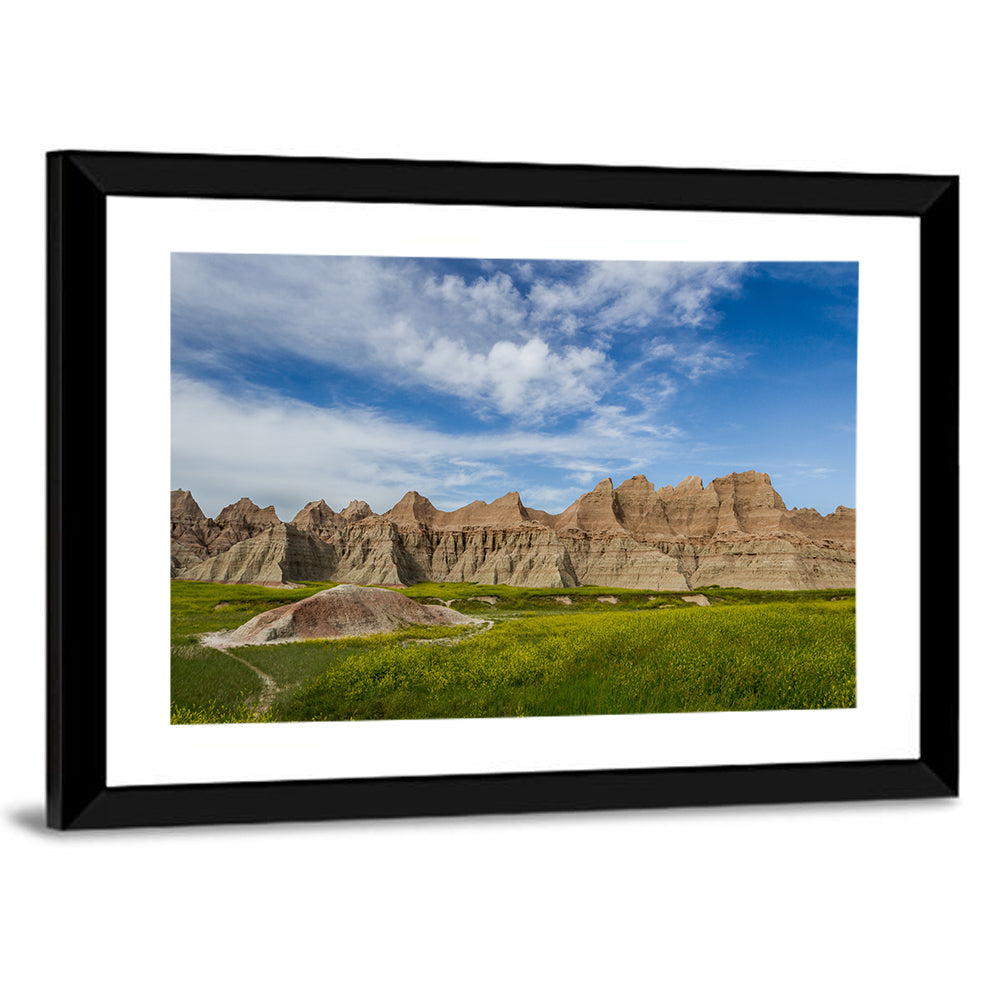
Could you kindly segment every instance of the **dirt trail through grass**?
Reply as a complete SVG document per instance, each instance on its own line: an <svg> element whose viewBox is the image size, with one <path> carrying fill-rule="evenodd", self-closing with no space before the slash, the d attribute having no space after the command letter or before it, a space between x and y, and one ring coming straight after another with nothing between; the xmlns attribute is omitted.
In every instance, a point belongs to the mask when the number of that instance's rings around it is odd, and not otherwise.
<svg viewBox="0 0 1000 1000"><path fill-rule="evenodd" d="M474 626L472 631L464 634L444 638L430 639L413 639L403 642L400 646L438 645L447 646L454 645L471 637L471 635L477 635L489 631L495 625L495 620L491 619L482 619L478 625Z"/></svg>
<svg viewBox="0 0 1000 1000"><path fill-rule="evenodd" d="M280 690L275 679L253 664L224 648L216 647L217 651L239 662L255 672L262 681L263 687L258 699L256 712L258 716L265 714L272 706Z"/></svg>
<svg viewBox="0 0 1000 1000"><path fill-rule="evenodd" d="M271 709L278 695L285 691L298 687L301 682L296 682L283 688L279 686L275 679L257 666L232 652L228 647L212 644L211 648L252 670L260 679L263 685L254 714L261 717ZM403 643L404 646L424 644L451 645L470 636L466 634L442 639L418 639ZM494 624L493 620L485 619L475 629L473 634L480 634L490 630Z"/></svg>

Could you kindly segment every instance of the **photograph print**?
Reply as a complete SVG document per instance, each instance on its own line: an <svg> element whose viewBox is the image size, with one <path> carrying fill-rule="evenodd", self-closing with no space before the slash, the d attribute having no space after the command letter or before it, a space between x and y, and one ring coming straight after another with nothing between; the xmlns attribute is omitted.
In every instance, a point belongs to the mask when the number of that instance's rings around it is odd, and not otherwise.
<svg viewBox="0 0 1000 1000"><path fill-rule="evenodd" d="M855 703L855 478L858 262L749 262L480 259L173 253L171 257L171 723L198 724L854 709Z"/></svg>

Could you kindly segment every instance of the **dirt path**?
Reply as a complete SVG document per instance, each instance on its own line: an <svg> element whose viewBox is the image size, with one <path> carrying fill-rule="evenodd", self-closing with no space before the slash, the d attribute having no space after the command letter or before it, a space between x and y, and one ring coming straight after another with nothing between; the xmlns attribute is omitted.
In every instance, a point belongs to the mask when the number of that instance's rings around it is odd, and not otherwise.
<svg viewBox="0 0 1000 1000"><path fill-rule="evenodd" d="M226 648L216 647L217 651L231 658L244 665L256 673L263 683L263 687L258 699L256 712L258 716L265 714L272 706L280 690L276 681L272 677L250 662L236 655Z"/></svg>
<svg viewBox="0 0 1000 1000"><path fill-rule="evenodd" d="M430 639L415 639L404 641L401 645L418 645L423 644L452 645L488 631L493 627L495 621L491 619L481 619L481 625L473 632L446 638Z"/></svg>
<svg viewBox="0 0 1000 1000"><path fill-rule="evenodd" d="M255 665L234 653L230 649L223 646L211 644L212 648L249 668L260 678L263 686L259 696L255 714L260 716L266 713L273 705L278 695L283 689L279 687L275 679ZM470 636L464 635L441 639L432 639L410 640L414 644L435 643L445 645L451 645ZM491 629L495 622L490 619L484 619L482 624L473 634L480 634Z"/></svg>

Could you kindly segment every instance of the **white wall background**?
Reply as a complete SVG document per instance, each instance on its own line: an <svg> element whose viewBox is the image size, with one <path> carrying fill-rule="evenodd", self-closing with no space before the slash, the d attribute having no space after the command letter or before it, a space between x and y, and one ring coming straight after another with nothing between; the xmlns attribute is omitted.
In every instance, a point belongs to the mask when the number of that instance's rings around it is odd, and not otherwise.
<svg viewBox="0 0 1000 1000"><path fill-rule="evenodd" d="M4 621L3 802L0 812L3 978L17 996L256 996L334 993L344 996L560 996L977 997L995 987L998 703L991 527L997 490L995 273L998 265L994 38L979 4L759 3L472 4L170 3L93 3L19 5L3 22L3 322L0 397L5 428L2 484ZM72 834L43 831L44 271L44 150L78 148L960 173L963 181L963 798L956 803L878 804ZM956 485L945 477L933 501L949 546ZM931 581L949 601L957 581ZM912 502L911 483L900 483L901 502Z"/></svg>

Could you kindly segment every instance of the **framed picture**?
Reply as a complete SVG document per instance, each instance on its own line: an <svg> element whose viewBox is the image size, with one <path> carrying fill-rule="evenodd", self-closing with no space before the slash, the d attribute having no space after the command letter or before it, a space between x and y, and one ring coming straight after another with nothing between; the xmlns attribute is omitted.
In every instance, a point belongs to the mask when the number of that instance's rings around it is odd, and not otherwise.
<svg viewBox="0 0 1000 1000"><path fill-rule="evenodd" d="M49 354L48 825L71 828L953 796L958 790L957 548L931 544L930 499L957 486L958 178L952 177L58 151L48 156Z"/></svg>

